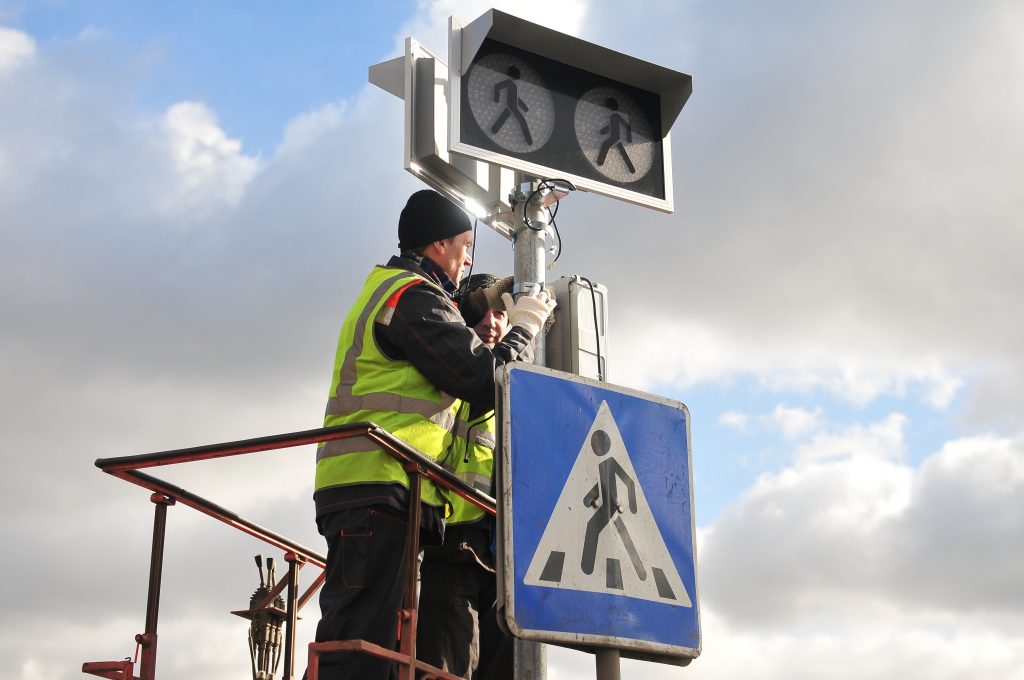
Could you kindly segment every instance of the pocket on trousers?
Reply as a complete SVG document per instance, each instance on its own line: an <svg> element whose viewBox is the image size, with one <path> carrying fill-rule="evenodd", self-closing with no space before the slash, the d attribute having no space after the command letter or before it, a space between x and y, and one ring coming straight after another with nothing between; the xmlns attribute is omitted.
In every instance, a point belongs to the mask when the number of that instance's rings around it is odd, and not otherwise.
<svg viewBox="0 0 1024 680"><path fill-rule="evenodd" d="M364 511L350 511L348 517L339 532L341 575L346 588L364 588L368 582L369 572L370 543L372 535L372 529L369 514Z"/></svg>

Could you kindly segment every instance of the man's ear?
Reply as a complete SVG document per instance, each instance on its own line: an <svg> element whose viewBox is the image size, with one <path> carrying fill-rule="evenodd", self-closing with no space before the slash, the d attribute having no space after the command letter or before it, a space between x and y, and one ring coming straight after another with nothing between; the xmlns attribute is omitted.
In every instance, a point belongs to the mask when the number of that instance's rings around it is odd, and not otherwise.
<svg viewBox="0 0 1024 680"><path fill-rule="evenodd" d="M444 240L433 242L424 247L424 255L429 257L434 254L443 254L445 250L444 245Z"/></svg>

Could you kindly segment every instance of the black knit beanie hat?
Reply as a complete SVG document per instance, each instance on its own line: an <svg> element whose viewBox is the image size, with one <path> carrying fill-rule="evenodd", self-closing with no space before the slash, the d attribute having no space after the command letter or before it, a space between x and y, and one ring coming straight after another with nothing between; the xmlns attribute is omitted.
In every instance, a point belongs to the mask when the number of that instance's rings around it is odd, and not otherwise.
<svg viewBox="0 0 1024 680"><path fill-rule="evenodd" d="M434 190L421 190L411 195L400 215L398 227L399 247L401 251L413 250L440 240L451 238L472 229L471 222L466 212Z"/></svg>

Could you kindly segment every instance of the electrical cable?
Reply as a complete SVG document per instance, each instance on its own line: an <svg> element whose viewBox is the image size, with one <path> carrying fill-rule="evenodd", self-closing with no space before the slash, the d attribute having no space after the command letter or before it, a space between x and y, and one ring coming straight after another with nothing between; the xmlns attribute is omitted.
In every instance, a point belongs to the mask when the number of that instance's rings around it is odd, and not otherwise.
<svg viewBox="0 0 1024 680"><path fill-rule="evenodd" d="M553 216L552 215L550 224L557 239L557 243L558 245L556 255L548 266L550 270L560 257L562 250L562 240Z"/></svg>
<svg viewBox="0 0 1024 680"><path fill-rule="evenodd" d="M559 209L560 205L560 199L555 201L554 210L550 212L550 219L553 221L555 218Z"/></svg>
<svg viewBox="0 0 1024 680"><path fill-rule="evenodd" d="M571 191L575 191L576 187L571 181L560 178L546 179L539 182L537 188L532 191L524 204L528 206L536 195L540 193L545 189L556 191L559 184L563 185ZM524 222L527 227L535 231L543 231L544 229L533 226L532 221L526 216L524 210ZM548 212L551 221L557 212L560 199L556 199L554 211L549 208L545 208Z"/></svg>
<svg viewBox="0 0 1024 680"><path fill-rule="evenodd" d="M463 462L464 464L469 463L473 430L495 417L495 413L492 409L488 415L471 422L467 429L466 450Z"/></svg>
<svg viewBox="0 0 1024 680"><path fill-rule="evenodd" d="M554 204L554 210L550 212L549 218L551 227L556 238L558 246L556 254L547 268L551 269L561 256L562 246L562 240L555 219L560 206L560 200Z"/></svg>
<svg viewBox="0 0 1024 680"><path fill-rule="evenodd" d="M457 432L459 424L462 420L463 409L466 409L465 414L465 420L468 424L470 413L470 406L469 402L462 402L456 411L454 421L448 430L450 437L449 443L445 450L438 459L443 466L446 463L451 466L447 469L453 470L455 466L455 461L451 459L453 454L457 455L456 444L457 438ZM467 440L467 456L468 454L468 438Z"/></svg>
<svg viewBox="0 0 1024 680"><path fill-rule="evenodd" d="M477 228L479 221L478 217L474 217L473 230L473 239L471 253L471 263L469 271L462 279L467 285L471 277L476 260L475 255L475 251L477 240ZM455 421L449 431L451 438L451 443L442 457L446 459L453 448L456 438L455 433L459 420L462 409L461 405L457 412ZM468 438L467 440L467 463L468 461ZM468 406L468 402L464 402L462 406ZM467 411L466 418L468 422L469 414ZM462 282L456 282L457 287Z"/></svg>
<svg viewBox="0 0 1024 680"><path fill-rule="evenodd" d="M477 226L479 221L478 217L474 217L473 232L473 241L471 255L471 263L469 272L464 278L467 282L472 275L473 269L475 265L475 250L477 242ZM455 282L458 287L460 282Z"/></svg>
<svg viewBox="0 0 1024 680"><path fill-rule="evenodd" d="M572 182L561 178L554 178L540 181L537 188L530 194L526 201L527 206L531 202L536 195L545 189L553 191L557 191L559 184L563 185L570 191L575 191L577 188ZM560 206L560 199L556 199L553 208L545 208L548 212L549 223L557 240L557 248L556 255L546 268L551 269L561 256L562 248L562 240L555 219ZM524 222L527 227L535 231L542 231L545 229L535 227L530 219L524 213Z"/></svg>
<svg viewBox="0 0 1024 680"><path fill-rule="evenodd" d="M598 379L603 382L607 381L602 366L602 358L600 340L600 336L597 309L595 287L593 283L586 277L578 276L580 280L586 282L591 292L593 313L597 358L598 370Z"/></svg>

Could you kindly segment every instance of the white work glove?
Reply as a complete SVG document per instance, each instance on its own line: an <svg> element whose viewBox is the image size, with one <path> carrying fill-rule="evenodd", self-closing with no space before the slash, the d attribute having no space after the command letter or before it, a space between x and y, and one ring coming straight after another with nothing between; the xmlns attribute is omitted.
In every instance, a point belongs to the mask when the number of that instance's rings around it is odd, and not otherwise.
<svg viewBox="0 0 1024 680"><path fill-rule="evenodd" d="M536 336L555 307L556 299L545 289L532 291L516 300L508 293L503 294L502 300L508 313L510 326L519 326L530 332L532 336Z"/></svg>

